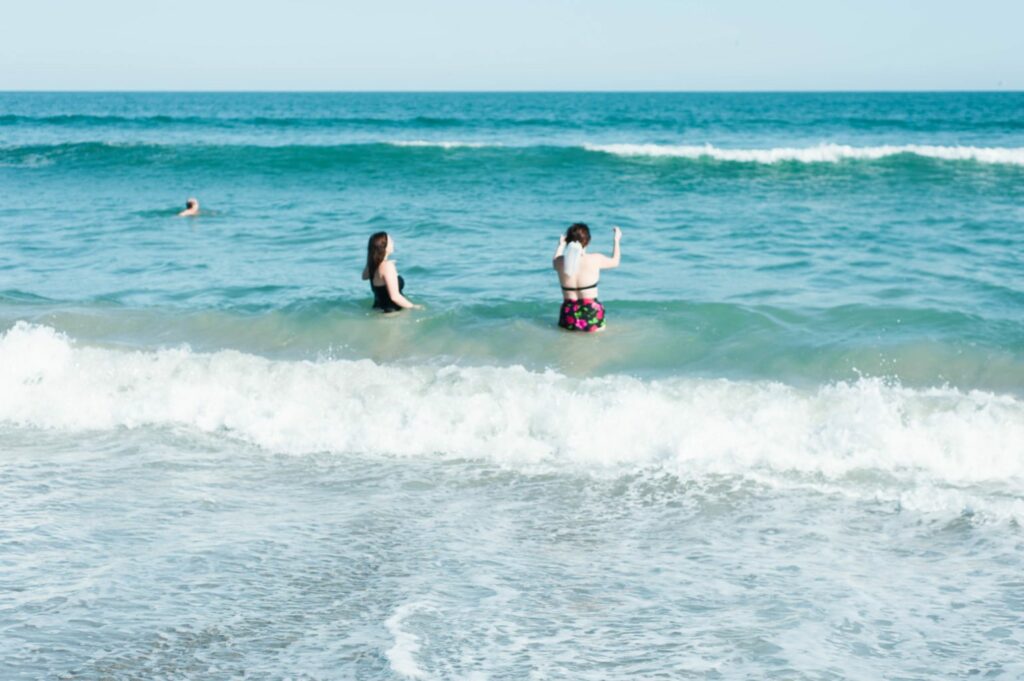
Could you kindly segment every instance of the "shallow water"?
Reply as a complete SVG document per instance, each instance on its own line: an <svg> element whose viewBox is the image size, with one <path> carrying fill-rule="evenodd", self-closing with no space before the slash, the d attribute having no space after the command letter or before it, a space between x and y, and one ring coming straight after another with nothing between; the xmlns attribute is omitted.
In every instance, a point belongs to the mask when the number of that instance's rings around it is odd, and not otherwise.
<svg viewBox="0 0 1024 681"><path fill-rule="evenodd" d="M634 679L638 678L919 679L1023 677L1024 457L1024 96L1017 94L643 95L9 94L0 94L0 608L0 665L11 678ZM592 223L597 250L608 250L613 223L625 230L623 267L601 277L610 328L593 338L554 329L558 290L548 264L560 230L576 219ZM366 235L381 228L394 234L408 295L428 309L400 315L373 315L361 271ZM207 213L194 220L174 217L185 196L198 195Z"/></svg>
<svg viewBox="0 0 1024 681"><path fill-rule="evenodd" d="M24 557L6 567L6 622L2 651L7 666L28 677L379 678L738 678L959 678L977 674L1006 679L1020 676L1020 530L968 514L933 513L919 489L907 488L924 506L869 492L893 483L864 472L827 481L817 476L709 474L693 480L656 469L609 477L586 472L533 473L473 460L400 459L328 454L289 458L173 429L97 434L79 438L73 451L53 432L24 441L5 433L18 452L7 457L4 501L4 546ZM963 494L952 487L935 491L936 496Z"/></svg>

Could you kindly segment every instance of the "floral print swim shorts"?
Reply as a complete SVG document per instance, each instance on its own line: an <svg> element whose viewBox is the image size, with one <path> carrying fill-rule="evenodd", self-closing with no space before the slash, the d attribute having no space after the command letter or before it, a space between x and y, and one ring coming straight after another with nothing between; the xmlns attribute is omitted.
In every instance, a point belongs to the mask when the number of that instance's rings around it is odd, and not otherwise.
<svg viewBox="0 0 1024 681"><path fill-rule="evenodd" d="M581 300L564 300L560 312L558 326L568 330L590 332L595 332L605 327L605 314L603 304L598 299L583 299Z"/></svg>

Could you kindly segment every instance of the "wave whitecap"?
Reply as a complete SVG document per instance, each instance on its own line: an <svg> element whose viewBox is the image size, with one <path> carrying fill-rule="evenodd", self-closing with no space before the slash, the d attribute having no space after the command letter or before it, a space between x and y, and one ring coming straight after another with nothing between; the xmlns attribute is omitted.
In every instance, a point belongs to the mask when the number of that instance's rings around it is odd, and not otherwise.
<svg viewBox="0 0 1024 681"><path fill-rule="evenodd" d="M909 480L925 479L944 484L996 483L1024 490L1024 403L1013 396L949 388L909 389L872 378L802 390L779 383L679 378L648 382L624 376L574 379L555 372L532 372L520 367L385 366L366 360L278 361L234 351L195 353L186 348L129 352L79 346L52 328L20 322L0 337L0 423L76 431L177 426L224 434L273 451L298 454L328 451L405 456L483 459L520 469L603 471L612 472L655 466L686 478L708 474L807 473L832 481L865 470Z"/></svg>
<svg viewBox="0 0 1024 681"><path fill-rule="evenodd" d="M916 145L888 145L864 147L828 143L809 147L788 147L757 149L724 149L709 145L615 144L585 144L584 148L590 151L630 157L662 157L696 159L708 159L731 162L770 164L784 162L817 163L834 163L845 160L877 160L891 156L908 155L951 161L972 161L989 164L1024 165L1024 148Z"/></svg>

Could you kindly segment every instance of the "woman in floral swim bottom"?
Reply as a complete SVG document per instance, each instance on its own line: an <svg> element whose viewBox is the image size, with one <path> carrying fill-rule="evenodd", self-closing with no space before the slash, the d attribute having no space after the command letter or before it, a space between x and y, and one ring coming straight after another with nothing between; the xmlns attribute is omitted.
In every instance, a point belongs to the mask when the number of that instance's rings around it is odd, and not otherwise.
<svg viewBox="0 0 1024 681"><path fill-rule="evenodd" d="M565 235L561 236L552 263L560 281L563 297L558 324L562 328L573 331L594 332L603 330L606 324L604 306L597 298L597 287L601 269L613 269L619 265L621 257L620 248L621 230L617 227L613 228L614 242L613 253L611 257L596 253L587 253L586 248L591 239L588 225L577 223L571 226Z"/></svg>
<svg viewBox="0 0 1024 681"><path fill-rule="evenodd" d="M600 301L590 298L579 300L564 300L562 305L558 325L563 328L569 330L591 332L599 331L605 327L604 312L604 307Z"/></svg>

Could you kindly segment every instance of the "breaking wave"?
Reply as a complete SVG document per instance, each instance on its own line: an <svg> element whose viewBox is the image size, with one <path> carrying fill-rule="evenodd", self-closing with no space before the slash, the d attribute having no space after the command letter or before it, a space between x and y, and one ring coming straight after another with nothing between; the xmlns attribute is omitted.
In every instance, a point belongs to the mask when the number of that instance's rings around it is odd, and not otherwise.
<svg viewBox="0 0 1024 681"><path fill-rule="evenodd" d="M834 383L803 390L776 382L686 378L647 381L620 375L583 379L513 367L483 367L383 365L367 360L282 361L229 350L202 354L183 348L131 352L78 345L52 328L20 322L0 337L0 423L77 431L180 426L217 433L281 453L347 452L394 456L480 459L517 468L610 472L655 466L688 478L701 475L794 472L836 479L864 471L956 484L995 482L1024 486L1024 402L1010 395L946 388L912 389L874 379Z"/></svg>

